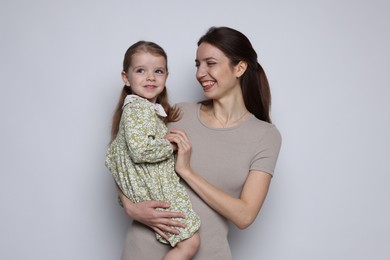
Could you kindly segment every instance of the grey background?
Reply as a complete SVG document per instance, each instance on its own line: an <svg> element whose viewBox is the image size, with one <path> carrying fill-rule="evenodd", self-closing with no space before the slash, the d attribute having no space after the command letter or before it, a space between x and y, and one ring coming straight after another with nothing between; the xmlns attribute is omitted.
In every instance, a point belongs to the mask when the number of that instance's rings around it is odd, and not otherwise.
<svg viewBox="0 0 390 260"><path fill-rule="evenodd" d="M97 260L118 259L129 220L117 205L113 181L104 166L106 146L109 140L110 119L122 85L120 74L123 53L133 43L141 39L155 41L165 48L169 57L170 76L168 86L172 103L183 101L196 101L202 98L202 92L196 80L194 63L197 39L212 25L226 25L240 30L250 38L269 77L273 96L272 118L283 135L283 146L268 198L256 222L248 230L240 231L233 228L230 235L234 259L301 260L326 259L382 260L390 259L390 188L389 136L390 128L390 81L388 71L390 67L390 1L351 1L345 0L315 1L209 1L126 1L2 0L0 4L0 115L1 121L0 148L0 259L92 259Z"/></svg>

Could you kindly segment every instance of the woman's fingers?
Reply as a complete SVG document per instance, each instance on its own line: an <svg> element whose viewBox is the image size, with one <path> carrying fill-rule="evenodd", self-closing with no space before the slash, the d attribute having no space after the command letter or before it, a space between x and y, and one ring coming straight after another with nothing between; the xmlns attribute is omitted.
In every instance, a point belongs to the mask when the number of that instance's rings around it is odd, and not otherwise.
<svg viewBox="0 0 390 260"><path fill-rule="evenodd" d="M147 201L136 203L132 202L124 196L122 198L126 213L132 218L139 222L144 224L166 239L169 237L163 232L167 232L175 234L181 234L175 227L185 227L185 224L180 222L180 219L185 217L185 215L181 213L177 212L169 211L170 206L168 203L161 201Z"/></svg>
<svg viewBox="0 0 390 260"><path fill-rule="evenodd" d="M187 135L182 131L178 130L173 130L165 137L171 142L176 143L179 149L178 148L179 152L183 152L185 153L191 150L191 144L189 140Z"/></svg>
<svg viewBox="0 0 390 260"><path fill-rule="evenodd" d="M152 225L151 226L152 229L165 239L168 239L166 232L174 234L181 234L179 230L175 229L175 227L185 227L185 224L182 223L178 221L172 220L173 217L180 217L178 218L184 217L183 214L179 213L171 212L165 212L156 210L159 211L155 214L160 216L158 217L160 218L155 219L156 224Z"/></svg>
<svg viewBox="0 0 390 260"><path fill-rule="evenodd" d="M168 240L168 236L163 232L159 229L154 227L152 229L162 237L166 240Z"/></svg>
<svg viewBox="0 0 390 260"><path fill-rule="evenodd" d="M146 201L144 206L152 211L148 221L148 225L153 229L157 229L163 232L168 232L176 234L180 232L173 227L186 227L183 223L173 219L180 219L185 217L185 215L181 213L177 212L162 210L160 209L169 209L170 205L168 203L160 201Z"/></svg>
<svg viewBox="0 0 390 260"><path fill-rule="evenodd" d="M159 229L164 232L167 232L175 234L180 234L180 232L172 226L166 225L159 225L158 228Z"/></svg>
<svg viewBox="0 0 390 260"><path fill-rule="evenodd" d="M155 201L151 200L151 201L140 202L143 203L148 207L156 209L157 208L168 208L171 206L167 203L162 201Z"/></svg>
<svg viewBox="0 0 390 260"><path fill-rule="evenodd" d="M173 129L175 130L171 130L170 133L175 134L173 135L179 136L180 140L185 142L189 142L189 139L187 135L184 131Z"/></svg>
<svg viewBox="0 0 390 260"><path fill-rule="evenodd" d="M178 235L180 234L180 231L179 231L173 227L175 226L180 227L184 227L184 224L183 224L179 222L173 222L175 221L171 222L167 225L158 225L158 227L152 227L152 229L165 239L167 240L168 238L168 234L167 236L166 232Z"/></svg>
<svg viewBox="0 0 390 260"><path fill-rule="evenodd" d="M175 223L178 221L174 221L170 219L177 218L183 218L185 217L184 214L176 212L165 212L162 211L158 213L159 218L162 218L167 220L167 222L163 224L170 224L170 226L172 222L176 222Z"/></svg>

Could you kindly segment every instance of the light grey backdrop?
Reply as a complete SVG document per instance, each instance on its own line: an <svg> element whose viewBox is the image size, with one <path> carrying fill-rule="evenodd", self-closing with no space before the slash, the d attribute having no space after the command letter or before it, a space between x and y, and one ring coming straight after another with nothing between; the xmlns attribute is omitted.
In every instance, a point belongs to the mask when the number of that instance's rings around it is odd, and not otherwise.
<svg viewBox="0 0 390 260"><path fill-rule="evenodd" d="M113 181L104 166L105 149L109 139L110 120L121 86L120 72L123 55L129 45L140 39L156 41L165 48L169 56L170 76L168 86L172 102L199 100L203 95L194 77L195 71L194 62L197 39L212 25L226 25L240 30L250 38L269 77L273 96L272 117L283 136L283 146L268 198L256 222L246 231L233 230L230 235L234 259L298 260L329 259L390 260L390 188L390 137L390 77L390 28L390 1L331 1L229 1L225 0L171 1L80 0L76 1L54 0L2 0L0 4L0 113L1 117L0 152L0 259L78 259L109 260L118 259L129 220L117 205Z"/></svg>

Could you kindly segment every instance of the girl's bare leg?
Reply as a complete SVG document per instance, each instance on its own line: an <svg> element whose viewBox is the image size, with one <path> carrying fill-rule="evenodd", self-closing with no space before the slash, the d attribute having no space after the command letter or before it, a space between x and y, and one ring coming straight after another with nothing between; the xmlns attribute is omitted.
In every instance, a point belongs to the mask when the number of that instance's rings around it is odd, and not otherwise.
<svg viewBox="0 0 390 260"><path fill-rule="evenodd" d="M200 237L198 233L195 233L191 238L181 241L164 256L163 260L189 260L193 257L194 257L197 252L200 245Z"/></svg>

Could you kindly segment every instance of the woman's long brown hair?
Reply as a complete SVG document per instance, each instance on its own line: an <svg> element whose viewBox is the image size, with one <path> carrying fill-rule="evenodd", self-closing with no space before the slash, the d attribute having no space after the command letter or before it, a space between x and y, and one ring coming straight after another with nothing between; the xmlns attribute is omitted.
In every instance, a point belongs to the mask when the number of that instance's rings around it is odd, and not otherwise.
<svg viewBox="0 0 390 260"><path fill-rule="evenodd" d="M248 38L240 32L231 28L225 27L211 27L206 34L201 37L198 42L198 46L204 42L213 45L224 53L229 59L233 66L237 65L240 61L245 61L248 65L247 69L240 79L241 87L246 108L259 119L271 123L270 113L271 99L270 87L265 73L262 67L257 60L257 53L253 48ZM200 103L206 104L210 104L213 100L207 100Z"/></svg>

